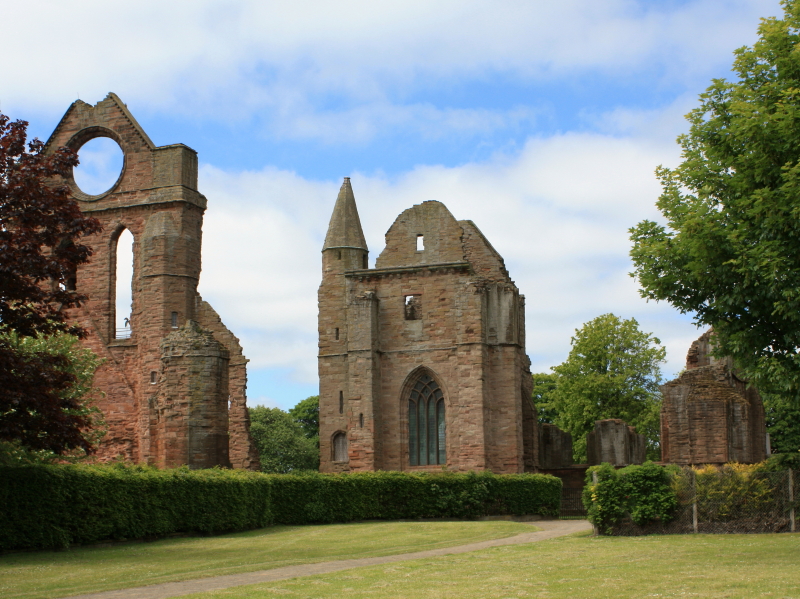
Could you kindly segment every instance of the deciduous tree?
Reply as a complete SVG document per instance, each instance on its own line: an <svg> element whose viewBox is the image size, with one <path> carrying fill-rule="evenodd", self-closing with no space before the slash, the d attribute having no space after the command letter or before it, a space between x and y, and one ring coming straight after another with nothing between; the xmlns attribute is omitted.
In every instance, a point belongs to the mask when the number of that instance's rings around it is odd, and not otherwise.
<svg viewBox="0 0 800 599"><path fill-rule="evenodd" d="M319 466L319 452L316 438L308 438L302 426L288 413L278 408L268 408L261 405L249 409L251 425L250 432L259 452L262 471L270 473L287 473L308 470L317 470Z"/></svg>
<svg viewBox="0 0 800 599"><path fill-rule="evenodd" d="M666 221L666 226L645 220L631 230L632 258L644 298L668 301L683 313L693 314L697 324L714 326L718 354L732 356L745 377L765 392L782 394L796 402L800 394L800 0L783 0L784 17L762 20L756 45L735 50L734 80L716 79L700 98L700 105L689 113L690 133L678 137L683 160L676 169L660 167L656 171L663 188L657 204Z"/></svg>
<svg viewBox="0 0 800 599"><path fill-rule="evenodd" d="M558 376L554 373L536 373L532 374L533 384L532 399L537 411L538 423L554 424L557 416L556 412L553 405L553 395L557 387Z"/></svg>
<svg viewBox="0 0 800 599"><path fill-rule="evenodd" d="M62 333L82 335L83 331L65 320L63 309L80 305L86 298L75 291L75 275L78 265L87 262L91 253L90 248L79 243L80 237L101 230L96 219L85 217L71 197L63 180L78 163L76 154L68 148L60 148L49 154L44 153L44 144L36 139L27 143L27 122L12 121L0 113L0 333L0 427L0 440L21 443L29 448L60 453L73 449L92 450L91 440L85 433L92 423L81 402L71 391L78 382L65 354L42 351L23 351L13 341Z"/></svg>
<svg viewBox="0 0 800 599"><path fill-rule="evenodd" d="M318 439L319 435L319 396L310 396L297 404L289 410L289 413L295 421L299 423L307 438Z"/></svg>
<svg viewBox="0 0 800 599"><path fill-rule="evenodd" d="M572 435L575 461L582 462L586 461L586 434L593 429L595 421L610 418L620 418L646 436L648 444L648 457L658 457L661 365L665 360L666 352L659 339L641 331L635 319L624 320L612 314L604 314L583 325L571 340L571 350L565 362L553 368L556 378L556 388L549 393L552 409L555 413L555 424Z"/></svg>

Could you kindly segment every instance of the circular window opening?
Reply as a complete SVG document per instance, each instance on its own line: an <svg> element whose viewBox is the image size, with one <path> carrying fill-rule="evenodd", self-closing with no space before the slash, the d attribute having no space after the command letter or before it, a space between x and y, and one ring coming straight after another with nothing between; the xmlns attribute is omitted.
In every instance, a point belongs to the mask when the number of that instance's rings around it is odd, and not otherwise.
<svg viewBox="0 0 800 599"><path fill-rule="evenodd" d="M104 137L100 137L89 140L78 151L78 156L80 163L73 171L73 177L80 190L89 195L99 195L111 189L117 181L123 168L124 158L122 150L115 140Z"/></svg>

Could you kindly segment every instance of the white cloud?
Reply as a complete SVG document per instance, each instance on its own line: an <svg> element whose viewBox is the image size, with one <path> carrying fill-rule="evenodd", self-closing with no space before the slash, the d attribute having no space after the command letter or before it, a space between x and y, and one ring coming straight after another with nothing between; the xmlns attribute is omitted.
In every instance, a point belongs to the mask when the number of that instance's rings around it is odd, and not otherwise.
<svg viewBox="0 0 800 599"><path fill-rule="evenodd" d="M652 170L659 163L673 164L679 159L673 142L652 138L573 133L530 140L517 156L498 156L490 161L453 167L421 166L392 179L381 175L352 173L352 181L373 263L383 246L383 235L401 211L425 200L444 201L456 218L473 220L505 259L512 277L527 298L528 351L538 372L565 360L574 329L602 313L613 312L624 318L636 317L644 330L655 333L667 345L670 359L667 374L680 370L689 342L699 335L691 324L667 305L648 304L639 297L635 281L630 278L628 228L643 219L658 217L654 204L660 189ZM201 189L209 198L204 237L204 269L200 288L233 330L240 333L254 368L289 367L300 382L312 382L316 377L316 292L321 276L320 249L340 181L312 182L292 173L269 168L259 172L232 173L206 166L201 169Z"/></svg>
<svg viewBox="0 0 800 599"><path fill-rule="evenodd" d="M470 0L417 1L379 3L357 0L336 3L197 0L119 2L30 0L4 7L6 27L0 40L0 52L11 59L5 61L0 101L7 113L17 108L59 111L78 95L94 103L112 89L137 106L211 119L229 120L261 114L270 124L270 133L296 138L342 139L336 120L355 119L358 140L380 128L408 126L420 130L469 130L505 126L516 117L506 111L431 107L412 98L417 91L498 76L522 83L575 78L588 74L627 78L648 71L664 86L705 80L722 65L730 65L732 48L755 40L757 17L781 13L777 0L700 0L665 5L629 0L493 3Z"/></svg>

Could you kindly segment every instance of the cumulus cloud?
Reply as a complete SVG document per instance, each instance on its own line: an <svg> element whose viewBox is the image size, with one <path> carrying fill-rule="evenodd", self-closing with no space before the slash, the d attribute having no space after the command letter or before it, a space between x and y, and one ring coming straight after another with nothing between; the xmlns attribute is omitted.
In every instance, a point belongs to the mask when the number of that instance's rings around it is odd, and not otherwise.
<svg viewBox="0 0 800 599"><path fill-rule="evenodd" d="M738 45L755 41L755 25L759 16L781 13L777 0L697 0L678 4L623 0L491 4L474 0L417 1L382 3L355 0L338 3L190 0L113 3L87 0L77 3L34 0L5 6L4 21L15 25L4 29L0 44L3 55L23 58L5 61L0 101L5 109L59 111L77 96L94 101L112 89L131 102L167 112L218 120L264 118L271 134L303 139L313 136L341 141L343 137L330 134L337 117L354 119L359 131L354 140L394 127L449 131L505 125L519 117L505 109L435 109L413 98L421 89L446 88L465 79L482 80L496 76L522 84L540 81L573 80L581 76L635 77L646 71L655 76L654 85L667 86L707 80L710 70L730 63L732 39Z"/></svg>
<svg viewBox="0 0 800 599"><path fill-rule="evenodd" d="M527 298L527 343L535 371L543 371L567 358L571 334L586 321L606 312L638 319L644 330L655 333L667 345L670 359L666 372L680 370L689 342L699 335L691 324L666 305L648 304L639 297L636 284L630 277L628 228L645 218L659 218L654 203L660 188L653 174L654 165L678 161L675 143L650 138L572 133L530 140L519 154L455 167L421 166L395 177L360 173L351 175L372 262L384 246L383 235L401 210L426 200L442 200L458 219L472 219L504 258L513 278ZM201 188L210 200L204 235L204 267L201 289L223 315L230 327L239 332L254 368L280 367L290 369L299 382L316 381L316 292L321 276L320 250L340 181L311 181L292 173L271 168L256 172L226 172L206 164L201 170Z"/></svg>

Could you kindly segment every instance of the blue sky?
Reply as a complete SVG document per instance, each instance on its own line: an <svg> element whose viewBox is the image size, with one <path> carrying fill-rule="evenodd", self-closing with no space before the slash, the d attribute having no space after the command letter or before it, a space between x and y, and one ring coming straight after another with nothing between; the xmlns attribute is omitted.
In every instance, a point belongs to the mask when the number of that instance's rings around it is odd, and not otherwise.
<svg viewBox="0 0 800 599"><path fill-rule="evenodd" d="M713 78L730 77L734 49L755 42L759 18L782 14L777 0L573 1L307 2L225 1L49 2L33 0L3 8L7 27L0 41L4 62L0 111L30 121L30 133L45 139L75 98L94 104L114 90L157 144L185 143L200 153L200 188L210 201L205 223L201 290L242 342L250 362L249 402L287 408L316 391L316 301L322 240L342 176L351 176L373 264L394 217L410 205L432 199L443 201L458 219L473 219L506 260L510 273L527 299L528 352L537 372L564 361L574 329L606 311L639 321L643 329L658 336L668 348L667 377L681 368L689 343L699 335L689 319L666 305L643 302L630 276L628 228L644 218L657 219L655 166L679 163L675 137L686 130L684 117ZM118 168L105 147L81 152L86 185Z"/></svg>

